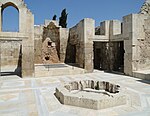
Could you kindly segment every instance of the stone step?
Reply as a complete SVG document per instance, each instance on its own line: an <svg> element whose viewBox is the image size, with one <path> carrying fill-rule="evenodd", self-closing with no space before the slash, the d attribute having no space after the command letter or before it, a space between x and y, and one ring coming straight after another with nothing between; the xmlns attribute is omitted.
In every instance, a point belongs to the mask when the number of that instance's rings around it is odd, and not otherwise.
<svg viewBox="0 0 150 116"><path fill-rule="evenodd" d="M150 70L143 70L141 71L134 71L133 74L134 77L145 80L150 80Z"/></svg>
<svg viewBox="0 0 150 116"><path fill-rule="evenodd" d="M84 74L85 72L85 70L80 68L74 67L70 66L72 67L68 66L70 67L66 67L54 68L42 68L44 67L41 68L37 67L39 68L35 68L35 77L42 77L55 76L70 75L80 74Z"/></svg>

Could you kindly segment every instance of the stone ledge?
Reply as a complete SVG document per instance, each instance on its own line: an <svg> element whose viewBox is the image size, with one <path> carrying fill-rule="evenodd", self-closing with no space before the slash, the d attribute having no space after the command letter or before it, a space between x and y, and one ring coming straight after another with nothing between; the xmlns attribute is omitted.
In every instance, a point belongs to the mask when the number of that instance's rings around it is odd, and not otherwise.
<svg viewBox="0 0 150 116"><path fill-rule="evenodd" d="M145 70L141 71L134 71L133 74L134 77L145 80L149 80L150 82L150 70Z"/></svg>
<svg viewBox="0 0 150 116"><path fill-rule="evenodd" d="M9 40L9 39L12 40L17 40L28 39L28 38L27 34L23 33L15 32L0 32L0 40ZM12 39L10 39L10 38L11 38Z"/></svg>

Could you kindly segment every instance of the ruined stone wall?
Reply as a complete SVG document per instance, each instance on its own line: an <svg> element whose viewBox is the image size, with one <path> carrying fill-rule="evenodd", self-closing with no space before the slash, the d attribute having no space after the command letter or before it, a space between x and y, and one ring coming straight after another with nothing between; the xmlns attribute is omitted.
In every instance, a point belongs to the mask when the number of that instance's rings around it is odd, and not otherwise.
<svg viewBox="0 0 150 116"><path fill-rule="evenodd" d="M123 68L123 64L124 50L122 32L122 28L121 21L117 20L106 20L108 21L101 22L99 27L96 28L96 33L94 41L94 67L97 69L107 70L120 71L122 72L121 68Z"/></svg>
<svg viewBox="0 0 150 116"><path fill-rule="evenodd" d="M35 26L34 28L35 40L35 64L47 64L60 63L64 63L66 54L66 50L68 38L68 29L59 27L56 21L49 20L45 20L45 24L40 26Z"/></svg>
<svg viewBox="0 0 150 116"><path fill-rule="evenodd" d="M66 54L67 44L69 36L69 29L65 28L60 28L60 62L64 63L65 61Z"/></svg>
<svg viewBox="0 0 150 116"><path fill-rule="evenodd" d="M106 21L102 22L100 27L96 28L96 34L99 34L95 36L95 42L101 42L101 45L98 46L102 46L97 48L103 55L104 56L106 56L106 60L108 59L106 53L107 53L107 49L105 49L106 47L103 48L104 44L102 45L103 42L109 43L110 40L110 50L109 50L111 55L110 56L112 68L113 70L116 69L117 65L120 64L124 64L124 72L126 75L130 75L133 76L133 72L135 71L144 70L149 70L150 68L150 57L149 53L150 47L149 48L150 41L149 43L150 33L150 18L148 14L144 14L140 13L142 14L131 14L123 17L123 21L122 22L117 20ZM119 53L117 52L120 48L118 43L116 42L124 42L124 45L121 46L125 48L121 48L122 53ZM119 54L120 54L122 57L124 53L124 62L122 62L123 58L119 59L121 60L121 63L116 60L116 59ZM106 62L106 67L103 67L103 69L106 69L108 66L108 62ZM106 52L103 54L102 52L100 49L102 49ZM99 68L99 64L95 66ZM98 63L100 62L96 61L94 62ZM103 33L104 35L104 36L102 35ZM97 56L100 57L100 56L101 55ZM104 63L100 64L103 65L103 64Z"/></svg>
<svg viewBox="0 0 150 116"><path fill-rule="evenodd" d="M57 26L52 22L50 22L48 26L43 28L43 33L42 44L43 42L42 49L42 57L43 57L42 59L43 63L59 63L60 59L60 44L59 31L59 27L55 27ZM49 38L49 40L46 39Z"/></svg>
<svg viewBox="0 0 150 116"><path fill-rule="evenodd" d="M35 40L34 38L35 44L35 54L34 52L35 58L35 64L48 64L59 63L60 61L60 43L59 28L60 27L56 26L55 22L47 20L46 19L44 27L43 25L39 26L35 26L34 28Z"/></svg>
<svg viewBox="0 0 150 116"><path fill-rule="evenodd" d="M84 68L84 36L83 38L84 34L83 29L84 25L83 22L81 22L74 27L69 30L69 37L67 45L67 49L65 62L68 63L73 63L79 65L79 67Z"/></svg>
<svg viewBox="0 0 150 116"><path fill-rule="evenodd" d="M148 31L145 27L149 24L144 21L149 17L148 15L140 14L130 14L132 15L125 16L123 20L123 35L124 39L125 53L125 58L124 56L125 62L125 74L130 75L132 76L134 71L142 70L144 69L148 69L149 65L149 57L148 53L149 49L149 42L148 35L149 37Z"/></svg>
<svg viewBox="0 0 150 116"><path fill-rule="evenodd" d="M35 45L34 52L35 59L34 62L36 64L42 64L42 38L43 30L43 26L37 26L39 25L35 26L34 27L34 47Z"/></svg>
<svg viewBox="0 0 150 116"><path fill-rule="evenodd" d="M1 0L0 3L0 40L4 40L3 39L12 41L17 40L23 41L22 42L22 77L33 77L34 75L34 17L30 10L29 10L24 2L25 1L19 0ZM2 16L3 11L7 6L11 6L15 8L19 11L19 31L20 32L16 33L11 32L13 33L2 32L1 28Z"/></svg>
<svg viewBox="0 0 150 116"><path fill-rule="evenodd" d="M150 30L145 30L145 40L138 40L139 44L139 61L137 62L139 62L138 66L138 70L142 70L145 69L143 70L147 69L146 70L150 69Z"/></svg>
<svg viewBox="0 0 150 116"><path fill-rule="evenodd" d="M86 69L87 72L92 72L93 70L93 39L95 34L94 23L95 23L93 19L85 19L81 21L75 26L69 30L69 37L67 47L66 57L65 62L68 63L74 63L78 65L80 67Z"/></svg>
<svg viewBox="0 0 150 116"><path fill-rule="evenodd" d="M100 26L96 27L95 30L95 35L107 36L106 37L108 40L109 38L109 33L110 29L109 31L110 26L110 22L111 21L107 20L102 22L101 21Z"/></svg>
<svg viewBox="0 0 150 116"><path fill-rule="evenodd" d="M136 40L138 41L139 56L139 61L137 62L139 62L138 66L138 70L146 70L150 69L150 19L146 19L148 20L145 20L144 27L145 38Z"/></svg>
<svg viewBox="0 0 150 116"><path fill-rule="evenodd" d="M10 40L6 40L0 41L0 47L1 57L0 55L1 59L0 57L1 61L1 67L6 66L10 66L21 67L21 63L22 51L21 52L22 46L22 42L20 41L10 41L11 39L10 37Z"/></svg>

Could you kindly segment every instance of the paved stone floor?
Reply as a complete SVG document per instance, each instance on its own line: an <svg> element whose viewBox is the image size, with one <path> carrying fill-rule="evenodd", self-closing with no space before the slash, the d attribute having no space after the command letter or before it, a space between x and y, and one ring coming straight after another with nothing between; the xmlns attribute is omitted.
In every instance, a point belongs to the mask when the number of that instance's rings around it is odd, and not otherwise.
<svg viewBox="0 0 150 116"><path fill-rule="evenodd" d="M22 79L16 76L9 76L1 77L0 80L0 116L150 116L150 82L126 76L107 73L96 71L94 73L88 74L75 75L63 76L48 77L42 78L32 78ZM77 80L84 80L86 79L92 79L102 81L107 81L115 83L120 85L123 89L124 93L128 94L127 95L127 104L122 106L111 108L100 110L94 110L76 107L63 105L59 103L59 101L55 98L54 94L55 90L56 87L67 82Z"/></svg>

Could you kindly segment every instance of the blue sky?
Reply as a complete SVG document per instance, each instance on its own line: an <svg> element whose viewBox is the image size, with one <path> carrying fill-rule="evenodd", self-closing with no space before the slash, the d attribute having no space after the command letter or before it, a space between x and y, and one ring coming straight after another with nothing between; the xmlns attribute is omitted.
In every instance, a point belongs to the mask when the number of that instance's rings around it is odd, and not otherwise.
<svg viewBox="0 0 150 116"><path fill-rule="evenodd" d="M68 27L72 27L73 26L77 23L84 18L92 18L96 20L96 26L98 26L101 21L108 20L117 19L121 20L123 16L133 13L135 13L139 12L139 10L144 1L144 0L24 0L27 5L27 7L31 10L35 17L35 25L38 25L43 24L45 19L52 19L53 15L56 14L57 16L57 18L58 20L62 10L62 9L66 8L68 13ZM11 7L7 7L4 11L3 20L3 30L17 30L18 24L18 13L15 9Z"/></svg>

